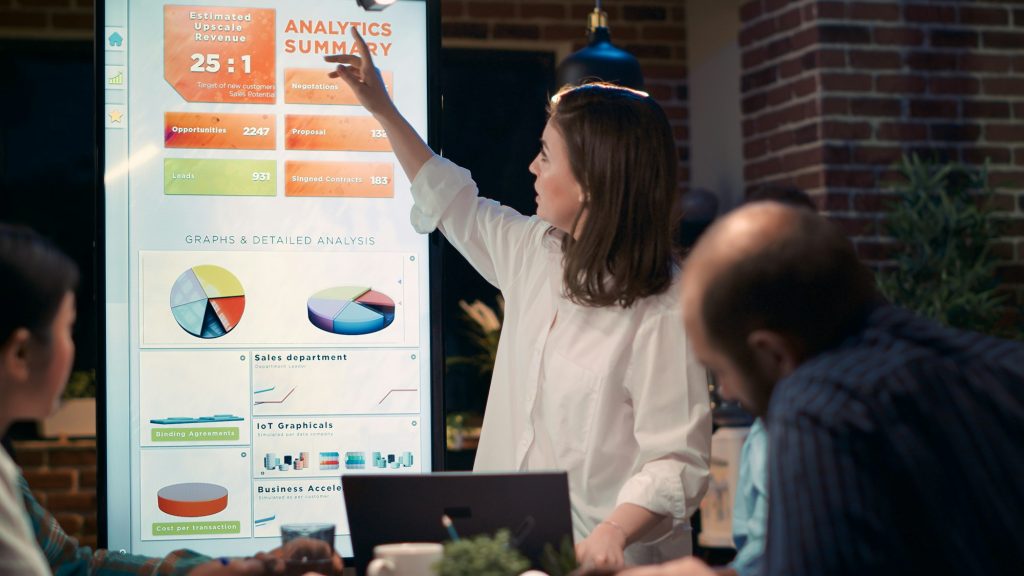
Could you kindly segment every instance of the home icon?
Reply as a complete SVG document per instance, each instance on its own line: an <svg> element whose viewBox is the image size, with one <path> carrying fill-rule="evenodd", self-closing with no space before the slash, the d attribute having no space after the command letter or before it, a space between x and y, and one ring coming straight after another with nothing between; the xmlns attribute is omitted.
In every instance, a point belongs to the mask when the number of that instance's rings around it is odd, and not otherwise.
<svg viewBox="0 0 1024 576"><path fill-rule="evenodd" d="M110 35L108 39L109 45L112 47L121 47L123 42L123 37L116 31Z"/></svg>

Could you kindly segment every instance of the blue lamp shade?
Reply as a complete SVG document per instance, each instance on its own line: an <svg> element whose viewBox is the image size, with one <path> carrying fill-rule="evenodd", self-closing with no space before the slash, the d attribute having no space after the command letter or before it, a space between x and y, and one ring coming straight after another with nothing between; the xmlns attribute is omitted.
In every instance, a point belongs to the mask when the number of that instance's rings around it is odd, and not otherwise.
<svg viewBox="0 0 1024 576"><path fill-rule="evenodd" d="M357 4L366 11L383 11L398 0L357 0Z"/></svg>
<svg viewBox="0 0 1024 576"><path fill-rule="evenodd" d="M557 81L559 86L578 85L586 81L597 80L613 83L638 90L643 90L644 81L639 63L634 56L612 44L609 29L605 26L595 26L589 33L590 41L588 45L567 57L559 66L557 72Z"/></svg>

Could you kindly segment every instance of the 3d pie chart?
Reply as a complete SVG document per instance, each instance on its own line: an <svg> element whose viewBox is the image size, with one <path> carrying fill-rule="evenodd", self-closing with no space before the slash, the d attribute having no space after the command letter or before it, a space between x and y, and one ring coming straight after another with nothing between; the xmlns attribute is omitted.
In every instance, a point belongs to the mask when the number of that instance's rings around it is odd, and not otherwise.
<svg viewBox="0 0 1024 576"><path fill-rule="evenodd" d="M347 286L340 286L321 290L309 298L307 304L308 318L313 325L326 332L344 335L360 335L374 333L391 325L395 317L395 303L390 297L369 287Z"/></svg>
<svg viewBox="0 0 1024 576"><path fill-rule="evenodd" d="M228 333L236 327L241 319L245 308L245 297L243 288L239 280L229 271L221 267L213 265L198 265L187 270L178 277L171 290L170 301L171 311L179 326L191 335L206 339L218 338Z"/></svg>
<svg viewBox="0 0 1024 576"><path fill-rule="evenodd" d="M194 483L190 482L171 485L161 488L157 494L158 506L161 511L174 516L185 517L199 517L213 515L225 509L228 503L228 490L222 486L209 483Z"/></svg>

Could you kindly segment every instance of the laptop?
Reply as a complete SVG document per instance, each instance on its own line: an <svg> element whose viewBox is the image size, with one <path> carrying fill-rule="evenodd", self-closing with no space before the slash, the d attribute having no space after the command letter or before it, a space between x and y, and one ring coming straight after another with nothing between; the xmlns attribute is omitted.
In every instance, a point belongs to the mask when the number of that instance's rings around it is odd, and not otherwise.
<svg viewBox="0 0 1024 576"><path fill-rule="evenodd" d="M461 539L481 534L492 535L500 529L507 528L518 543L518 549L539 569L545 544L550 543L558 550L564 538L572 539L572 530L567 475L563 472L492 474L454 473L383 475L343 475L342 483L357 574L364 574L376 544L401 542L444 542L451 539L441 520L443 514L449 515Z"/></svg>

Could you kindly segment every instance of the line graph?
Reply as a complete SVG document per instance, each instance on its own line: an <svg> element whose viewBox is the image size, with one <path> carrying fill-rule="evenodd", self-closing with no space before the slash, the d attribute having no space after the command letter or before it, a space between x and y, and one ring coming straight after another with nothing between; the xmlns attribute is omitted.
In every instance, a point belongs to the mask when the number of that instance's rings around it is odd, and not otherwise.
<svg viewBox="0 0 1024 576"><path fill-rule="evenodd" d="M254 401L254 405L258 406L265 404L281 404L285 402L291 394L295 392L295 387L292 387L286 395L282 398L278 400L258 400Z"/></svg>
<svg viewBox="0 0 1024 576"><path fill-rule="evenodd" d="M412 414L420 411L422 387L421 362L418 355L407 350L346 349L343 355L330 351L307 355L292 362L257 364L253 367L251 389L256 415L298 416L336 414ZM285 357L292 352L273 352L267 355Z"/></svg>
<svg viewBox="0 0 1024 576"><path fill-rule="evenodd" d="M399 392L418 392L418 389L412 388L404 388L400 389L392 389L388 391L385 395L377 404L378 406L382 404L392 393Z"/></svg>

